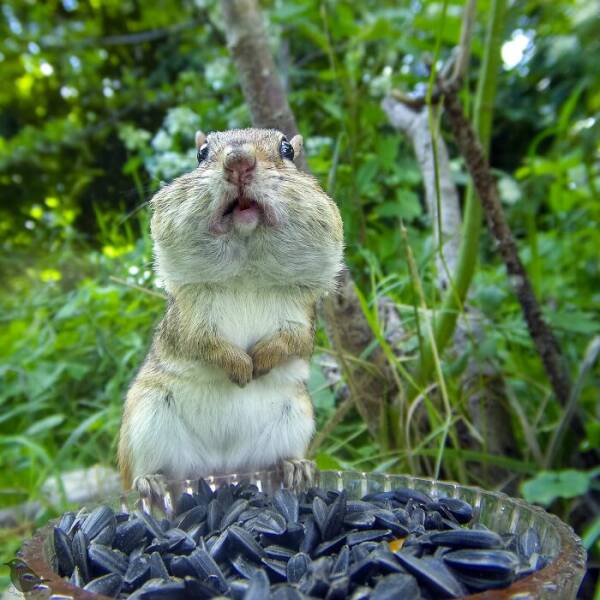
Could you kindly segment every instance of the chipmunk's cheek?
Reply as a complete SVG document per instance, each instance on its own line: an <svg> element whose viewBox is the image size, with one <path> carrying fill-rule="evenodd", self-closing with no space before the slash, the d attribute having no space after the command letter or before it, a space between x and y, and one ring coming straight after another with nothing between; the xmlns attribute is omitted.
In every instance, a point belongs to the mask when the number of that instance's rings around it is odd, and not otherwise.
<svg viewBox="0 0 600 600"><path fill-rule="evenodd" d="M233 219L232 215L216 215L210 220L209 224L208 229L211 234L218 235L222 235L228 233L233 227Z"/></svg>
<svg viewBox="0 0 600 600"><path fill-rule="evenodd" d="M279 228L283 226L287 221L286 215L284 213L280 208L271 204L266 204L262 206L263 218L264 223L267 227L274 228Z"/></svg>

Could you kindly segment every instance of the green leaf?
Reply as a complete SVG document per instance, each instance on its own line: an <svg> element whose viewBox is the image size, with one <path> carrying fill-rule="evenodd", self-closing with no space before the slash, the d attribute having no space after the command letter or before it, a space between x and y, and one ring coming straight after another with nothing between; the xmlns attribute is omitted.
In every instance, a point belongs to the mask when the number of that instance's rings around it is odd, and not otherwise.
<svg viewBox="0 0 600 600"><path fill-rule="evenodd" d="M317 467L321 470L342 470L343 468L337 460L333 457L325 453L320 453L315 456L315 460Z"/></svg>
<svg viewBox="0 0 600 600"><path fill-rule="evenodd" d="M573 498L584 494L589 490L592 472L587 472L570 469L559 471L542 471L536 475L533 479L523 483L521 487L522 495L527 502L535 503L547 506L558 498Z"/></svg>
<svg viewBox="0 0 600 600"><path fill-rule="evenodd" d="M32 437L39 434L54 428L61 424L65 419L64 415L60 414L56 414L47 417L36 422L31 425L25 432L25 434Z"/></svg>
<svg viewBox="0 0 600 600"><path fill-rule="evenodd" d="M378 162L373 157L365 161L359 168L356 175L356 182L361 193L364 193L376 175L379 168Z"/></svg>
<svg viewBox="0 0 600 600"><path fill-rule="evenodd" d="M315 406L318 410L331 411L335 406L335 397L332 391L329 383L326 379L319 365L314 362L311 362L308 386L310 394Z"/></svg>
<svg viewBox="0 0 600 600"><path fill-rule="evenodd" d="M406 220L410 220L421 215L422 211L422 207L417 194L410 190L403 188L397 189L396 196L397 200L402 209L400 216Z"/></svg>
<svg viewBox="0 0 600 600"><path fill-rule="evenodd" d="M421 206L417 195L412 191L404 189L399 189L396 193L397 201L393 202L389 201L378 205L374 208L373 214L381 218L386 218L393 217L402 218L409 221L421 214Z"/></svg>
<svg viewBox="0 0 600 600"><path fill-rule="evenodd" d="M590 335L600 332L600 322L591 313L575 310L562 312L554 311L549 311L546 315L551 325L555 328L564 330L568 332L585 334Z"/></svg>

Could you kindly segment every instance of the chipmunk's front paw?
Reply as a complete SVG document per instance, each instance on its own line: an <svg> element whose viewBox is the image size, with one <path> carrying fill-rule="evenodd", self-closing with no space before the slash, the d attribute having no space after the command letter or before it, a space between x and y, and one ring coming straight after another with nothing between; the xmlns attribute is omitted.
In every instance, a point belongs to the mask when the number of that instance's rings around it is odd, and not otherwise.
<svg viewBox="0 0 600 600"><path fill-rule="evenodd" d="M279 337L274 337L257 342L255 346L249 351L252 358L253 364L254 377L259 377L269 372L270 370L284 362L288 357L288 348L284 341Z"/></svg>
<svg viewBox="0 0 600 600"><path fill-rule="evenodd" d="M316 464L312 461L305 459L291 459L282 461L283 477L283 486L291 489L297 492L302 491L310 487L314 484L316 472Z"/></svg>
<svg viewBox="0 0 600 600"><path fill-rule="evenodd" d="M147 475L139 476L134 479L132 487L139 493L142 499L149 499L152 503L160 502L167 492L167 487L165 475L160 474L149 474Z"/></svg>
<svg viewBox="0 0 600 600"><path fill-rule="evenodd" d="M251 381L253 377L253 363L252 359L248 354L240 353L228 366L226 370L230 381L231 381L240 387L243 387Z"/></svg>

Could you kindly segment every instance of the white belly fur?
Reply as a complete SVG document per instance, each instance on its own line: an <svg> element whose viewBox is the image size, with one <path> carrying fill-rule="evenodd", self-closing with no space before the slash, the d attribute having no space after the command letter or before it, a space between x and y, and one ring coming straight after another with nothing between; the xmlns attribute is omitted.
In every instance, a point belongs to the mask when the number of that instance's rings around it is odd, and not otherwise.
<svg viewBox="0 0 600 600"><path fill-rule="evenodd" d="M271 467L283 459L303 457L314 430L313 417L298 399L303 392L303 386L308 377L308 362L295 358L241 388L231 383L222 371L195 362L173 361L166 365L171 374L169 378L170 401L166 400L164 390L147 391L137 403L129 425L129 438L133 477L160 472L174 479L205 476L214 473L247 472ZM289 300L259 294L255 297L233 294L229 297L209 298L218 303L219 320L216 324L220 334L229 341L248 351L259 339L273 335L282 324L292 322L307 324L306 312ZM203 321L206 317L200 303L197 318Z"/></svg>

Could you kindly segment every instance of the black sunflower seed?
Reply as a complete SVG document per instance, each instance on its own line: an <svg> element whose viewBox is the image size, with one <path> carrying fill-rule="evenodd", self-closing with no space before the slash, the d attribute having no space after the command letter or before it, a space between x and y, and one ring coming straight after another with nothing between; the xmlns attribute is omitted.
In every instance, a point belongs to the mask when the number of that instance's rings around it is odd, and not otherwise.
<svg viewBox="0 0 600 600"><path fill-rule="evenodd" d="M261 559L262 564L266 567L267 572L272 582L286 581L287 575L287 564L283 561L281 561L265 557Z"/></svg>
<svg viewBox="0 0 600 600"><path fill-rule="evenodd" d="M206 517L207 513L207 508L203 505L195 505L187 511L180 513L174 521L174 525L178 528L187 531L194 527L198 526Z"/></svg>
<svg viewBox="0 0 600 600"><path fill-rule="evenodd" d="M450 598L459 598L466 595L466 590L457 578L446 568L441 560L433 558L417 558L403 552L398 552L396 556L403 567L433 592Z"/></svg>
<svg viewBox="0 0 600 600"><path fill-rule="evenodd" d="M370 529L372 530L359 531L348 533L346 537L346 543L351 546L365 542L374 541L378 541L391 536L391 531L388 529Z"/></svg>
<svg viewBox="0 0 600 600"><path fill-rule="evenodd" d="M346 492L342 491L330 506L325 519L323 523L320 527L322 536L324 540L328 540L333 537L339 534L343 523L346 512Z"/></svg>
<svg viewBox="0 0 600 600"><path fill-rule="evenodd" d="M114 597L118 596L122 586L123 581L122 576L116 573L109 573L91 581L82 588L88 592L110 597Z"/></svg>
<svg viewBox="0 0 600 600"><path fill-rule="evenodd" d="M110 507L102 505L92 511L87 517L80 528L86 536L89 541L93 541L96 536L106 527L111 525L116 528L116 520L114 512Z"/></svg>
<svg viewBox="0 0 600 600"><path fill-rule="evenodd" d="M232 525L229 529L229 539L232 547L249 558L258 562L264 555L264 550L258 543L250 533L238 526Z"/></svg>
<svg viewBox="0 0 600 600"><path fill-rule="evenodd" d="M143 539L145 540L147 533L147 529L144 523L138 519L129 519L131 520L118 524L117 526L113 542L113 547L127 554L140 545Z"/></svg>
<svg viewBox="0 0 600 600"><path fill-rule="evenodd" d="M212 577L217 580L219 584L217 589L226 589L227 586L225 578L223 573L219 566L209 554L203 550L198 548L190 554L188 558L192 564L198 577L205 579Z"/></svg>
<svg viewBox="0 0 600 600"><path fill-rule="evenodd" d="M85 534L79 529L75 534L72 541L72 552L75 566L79 569L80 574L82 578L86 583L90 581L90 571L87 552L88 543Z"/></svg>
<svg viewBox="0 0 600 600"><path fill-rule="evenodd" d="M349 513L347 512L344 519L344 525L351 528L365 529L369 529L374 525L376 521L375 516L373 512L355 512Z"/></svg>
<svg viewBox="0 0 600 600"><path fill-rule="evenodd" d="M183 493L178 499L176 505L176 514L179 515L188 511L198 506L196 499L193 495L187 493Z"/></svg>
<svg viewBox="0 0 600 600"><path fill-rule="evenodd" d="M268 600L270 593L269 589L270 587L270 582L264 570L258 570L252 578L243 600Z"/></svg>
<svg viewBox="0 0 600 600"><path fill-rule="evenodd" d="M429 538L433 544L457 548L500 548L502 545L502 538L497 534L491 531L460 529L456 529L433 533Z"/></svg>
<svg viewBox="0 0 600 600"><path fill-rule="evenodd" d="M316 496L313 501L312 506L312 511L314 520L322 533L328 513L328 507L326 503L323 499L318 496Z"/></svg>
<svg viewBox="0 0 600 600"><path fill-rule="evenodd" d="M214 493L209 484L204 479L200 479L198 483L198 489L193 496L198 503L206 506L214 497Z"/></svg>
<svg viewBox="0 0 600 600"><path fill-rule="evenodd" d="M286 569L287 571L287 580L291 583L298 583L302 577L308 570L311 564L310 557L306 554L302 552L296 554L288 561Z"/></svg>
<svg viewBox="0 0 600 600"><path fill-rule="evenodd" d="M209 583L196 578L186 577L184 580L185 598L196 599L208 599L222 596L222 593L216 588Z"/></svg>
<svg viewBox="0 0 600 600"><path fill-rule="evenodd" d="M68 534L75 520L75 513L71 511L64 513L61 517L57 526L59 528L66 534Z"/></svg>
<svg viewBox="0 0 600 600"><path fill-rule="evenodd" d="M112 546L116 533L116 529L117 525L116 519L104 527L93 539L94 543L100 544L108 546Z"/></svg>
<svg viewBox="0 0 600 600"><path fill-rule="evenodd" d="M266 555L270 558L275 558L273 559L288 561L296 553L290 549L283 546L275 545L269 545L264 548Z"/></svg>
<svg viewBox="0 0 600 600"><path fill-rule="evenodd" d="M438 501L439 504L451 513L460 524L465 524L471 521L473 514L473 507L465 501L457 498L440 498Z"/></svg>
<svg viewBox="0 0 600 600"><path fill-rule="evenodd" d="M245 511L248 508L249 504L248 500L240 498L233 502L227 511L222 518L220 525L221 528L226 528L237 521L241 513Z"/></svg>
<svg viewBox="0 0 600 600"><path fill-rule="evenodd" d="M162 558L158 552L154 552L149 556L149 560L151 571L151 577L154 578L167 579L169 575L167 568Z"/></svg>
<svg viewBox="0 0 600 600"><path fill-rule="evenodd" d="M256 572L260 568L253 562L247 559L241 554L230 560L231 565L240 576L246 579L251 579Z"/></svg>
<svg viewBox="0 0 600 600"><path fill-rule="evenodd" d="M229 530L225 529L222 533L213 540L210 546L209 553L212 558L216 560L221 560L225 559L228 553L228 542Z"/></svg>
<svg viewBox="0 0 600 600"><path fill-rule="evenodd" d="M335 577L348 575L348 573L350 562L350 550L348 545L344 545L338 554L331 568L330 576L333 578Z"/></svg>
<svg viewBox="0 0 600 600"><path fill-rule="evenodd" d="M297 496L290 490L282 488L276 491L273 495L273 505L286 520L289 523L297 522L299 517L299 502Z"/></svg>
<svg viewBox="0 0 600 600"><path fill-rule="evenodd" d="M138 511L135 511L134 515L139 521L143 523L150 538L155 538L160 539L165 538L164 531L159 523L154 516L144 511Z"/></svg>
<svg viewBox="0 0 600 600"><path fill-rule="evenodd" d="M286 519L280 514L274 511L270 511L261 511L257 517L252 528L255 532L275 535L281 535L286 531L287 525Z"/></svg>
<svg viewBox="0 0 600 600"><path fill-rule="evenodd" d="M346 533L341 534L323 542L316 547L313 552L314 556L317 557L328 555L335 551L342 546L345 542L346 538Z"/></svg>
<svg viewBox="0 0 600 600"><path fill-rule="evenodd" d="M151 577L151 568L149 559L145 556L140 555L133 559L130 558L128 568L123 578L123 583L130 588L135 589L141 585Z"/></svg>
<svg viewBox="0 0 600 600"><path fill-rule="evenodd" d="M71 541L63 529L59 527L53 527L53 542L54 550L60 575L70 577L75 567L72 549L72 543Z"/></svg>
<svg viewBox="0 0 600 600"><path fill-rule="evenodd" d="M209 532L213 532L218 530L221 521L223 516L224 509L219 499L215 498L210 501L207 507L207 514L206 519Z"/></svg>
<svg viewBox="0 0 600 600"><path fill-rule="evenodd" d="M129 559L127 555L118 550L113 549L107 546L93 543L88 547L88 556L90 564L100 573L117 573L123 577L127 571Z"/></svg>
<svg viewBox="0 0 600 600"><path fill-rule="evenodd" d="M478 573L489 573L501 576L512 576L519 565L519 559L514 553L507 550L465 549L454 550L445 554L443 558L444 562L453 568L465 571L474 571Z"/></svg>
<svg viewBox="0 0 600 600"><path fill-rule="evenodd" d="M342 576L332 580L324 600L344 600L348 597L348 593L350 584L350 580L348 576Z"/></svg>
<svg viewBox="0 0 600 600"><path fill-rule="evenodd" d="M169 570L172 575L176 577L183 578L187 576L198 576L195 567L192 562L188 556L174 556L171 560L169 566Z"/></svg>
<svg viewBox="0 0 600 600"><path fill-rule="evenodd" d="M413 600L420 600L422 596L416 579L412 576L406 573L402 574L396 573L385 577L380 580L375 587L371 596L371 600L395 600L399 598L405 598Z"/></svg>

